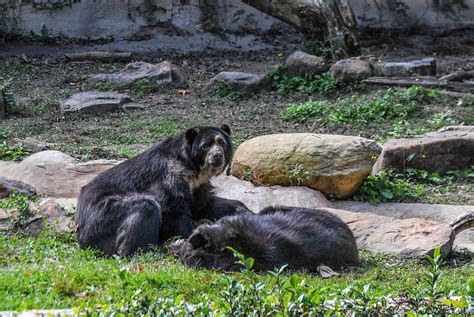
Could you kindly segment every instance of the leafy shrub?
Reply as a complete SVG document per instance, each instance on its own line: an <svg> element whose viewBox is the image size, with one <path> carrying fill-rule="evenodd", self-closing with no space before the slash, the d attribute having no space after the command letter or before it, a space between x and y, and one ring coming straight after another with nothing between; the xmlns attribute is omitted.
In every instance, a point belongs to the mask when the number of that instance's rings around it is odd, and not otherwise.
<svg viewBox="0 0 474 317"><path fill-rule="evenodd" d="M8 135L6 131L0 130L0 159L6 161L14 160L18 160L24 157L27 153L26 149L23 146L19 145L9 146L7 140Z"/></svg>
<svg viewBox="0 0 474 317"><path fill-rule="evenodd" d="M277 67L270 71L268 75L272 82L273 87L280 95L288 95L293 92L298 92L306 94L320 93L323 94L329 94L334 92L343 86L340 82L334 80L329 72L318 75L309 75L302 77L297 76L295 77L289 77L284 74L281 67Z"/></svg>
<svg viewBox="0 0 474 317"><path fill-rule="evenodd" d="M11 86L12 79L4 79L0 76L0 95L1 93L4 101L6 114L12 114L17 112L17 105L14 94L12 88L12 84Z"/></svg>
<svg viewBox="0 0 474 317"><path fill-rule="evenodd" d="M406 178L402 175L396 174L392 171L385 170L376 176L368 176L364 182L356 195L354 195L354 199L360 201L368 202L374 205L385 202L392 201L408 201L406 200L416 201L424 196L424 186L421 184L417 184L408 178Z"/></svg>

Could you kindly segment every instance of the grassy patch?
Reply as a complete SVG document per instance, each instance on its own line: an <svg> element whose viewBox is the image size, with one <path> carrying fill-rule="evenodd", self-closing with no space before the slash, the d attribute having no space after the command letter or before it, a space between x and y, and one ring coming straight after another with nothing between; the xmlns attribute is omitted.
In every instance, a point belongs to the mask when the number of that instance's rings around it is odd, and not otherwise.
<svg viewBox="0 0 474 317"><path fill-rule="evenodd" d="M25 148L23 146L19 145L10 146L8 143L8 134L6 131L0 130L0 160L8 161L15 160L19 160L23 158L27 153Z"/></svg>
<svg viewBox="0 0 474 317"><path fill-rule="evenodd" d="M132 308L138 303L137 310L143 304L157 303L160 298L167 297L199 305L203 298L208 298L207 303L214 303L220 307L229 296L239 301L252 301L252 286L248 285L248 273L224 274L214 271L193 269L184 266L168 255L166 249L158 249L154 252L127 259L106 257L89 250L79 250L74 235L53 235L46 232L36 238L17 234L0 236L0 310L17 310L37 308L66 308L73 307L94 309L98 307ZM325 298L333 299L341 297L354 298L342 295L347 290L362 290L364 285L370 285L365 294L371 298L382 296L397 296L402 293L418 298L428 294L430 289L427 284L420 283L420 278L429 267L426 262L415 259L398 259L392 256L361 251L362 262L360 266L344 273L342 276L323 279L313 274L306 274L302 272L284 272L279 275L265 273L253 275L253 285L261 285L259 291L262 301L254 308L266 306L279 294L274 291L284 284L293 286L299 295L291 298L290 302L296 302L300 295L311 294L316 290ZM457 295L467 295L467 279L474 274L473 266L440 266L440 271L444 273L438 280L439 289L445 294L451 290ZM247 295L228 287L235 287L236 283L245 284ZM235 296L225 293L229 291L236 291Z"/></svg>
<svg viewBox="0 0 474 317"><path fill-rule="evenodd" d="M354 197L355 200L369 202L374 205L385 202L402 202L449 203L459 204L466 203L470 204L469 197L469 191L472 191L472 183L474 180L474 166L469 169L448 172L443 176L433 172L411 168L407 168L404 173L398 173L386 170L375 176L368 176L361 187L359 191ZM455 195L453 192L463 193L464 195Z"/></svg>
<svg viewBox="0 0 474 317"><path fill-rule="evenodd" d="M210 92L210 95L214 97L224 98L229 100L232 101L238 101L248 99L250 97L241 92L236 91L226 82L220 81L216 81L213 85L213 86Z"/></svg>

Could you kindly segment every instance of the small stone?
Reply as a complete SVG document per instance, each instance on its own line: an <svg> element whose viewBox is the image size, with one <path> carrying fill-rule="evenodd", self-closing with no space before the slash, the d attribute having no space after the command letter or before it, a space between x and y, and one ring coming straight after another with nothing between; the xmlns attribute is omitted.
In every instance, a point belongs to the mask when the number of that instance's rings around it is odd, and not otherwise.
<svg viewBox="0 0 474 317"><path fill-rule="evenodd" d="M136 104L132 102L131 98L126 94L111 92L88 91L86 92L78 93L72 96L61 104L61 111L65 112L97 113L115 111L127 108L137 108Z"/></svg>
<svg viewBox="0 0 474 317"><path fill-rule="evenodd" d="M216 88L219 83L227 84L232 91L239 92L250 95L259 92L263 90L270 89L270 81L265 76L248 73L238 72L221 72L212 79L206 89L207 90L211 91Z"/></svg>
<svg viewBox="0 0 474 317"><path fill-rule="evenodd" d="M111 83L113 85L120 87L126 87L138 82L145 82L156 85L158 87L172 86L178 88L183 88L188 86L187 82L183 75L175 65L167 61L165 61L158 64L152 64L144 62L136 62L128 64L123 70L115 73L107 74L98 74L90 76L91 81L103 81Z"/></svg>
<svg viewBox="0 0 474 317"><path fill-rule="evenodd" d="M26 149L29 153L35 153L48 150L49 146L47 144L33 138L29 137L28 137L23 140L19 139L13 139L8 143L12 146L16 145L20 145Z"/></svg>
<svg viewBox="0 0 474 317"><path fill-rule="evenodd" d="M12 191L16 191L17 193L22 194L29 196L34 196L36 195L36 191L34 187L23 182L16 180L8 179L4 177L0 177L0 199L8 197L12 192Z"/></svg>
<svg viewBox="0 0 474 317"><path fill-rule="evenodd" d="M330 69L333 79L342 81L343 82L356 82L371 77L373 73L372 67L370 63L364 60L350 59L346 60L341 60L332 65Z"/></svg>
<svg viewBox="0 0 474 317"><path fill-rule="evenodd" d="M290 77L300 76L301 77L308 75L319 75L329 70L330 64L326 62L323 58L313 55L307 54L301 51L297 51L288 56L282 68L283 72Z"/></svg>
<svg viewBox="0 0 474 317"><path fill-rule="evenodd" d="M375 64L374 71L374 76L391 77L409 77L414 75L425 76L436 76L437 70L436 59L432 58L423 58L425 59L402 62L382 62Z"/></svg>

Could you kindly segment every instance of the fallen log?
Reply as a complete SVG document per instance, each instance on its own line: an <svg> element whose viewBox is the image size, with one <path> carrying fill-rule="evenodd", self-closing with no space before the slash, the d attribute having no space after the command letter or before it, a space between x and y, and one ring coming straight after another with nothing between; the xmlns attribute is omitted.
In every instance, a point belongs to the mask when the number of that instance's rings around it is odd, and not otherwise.
<svg viewBox="0 0 474 317"><path fill-rule="evenodd" d="M457 91L461 91L474 92L474 82L448 82L439 80L435 77L429 76L421 76L419 77L371 77L366 79L361 82L367 84L373 85L392 86L412 86L414 85L427 87L448 89Z"/></svg>
<svg viewBox="0 0 474 317"><path fill-rule="evenodd" d="M86 61L109 62L130 62L132 55L130 52L103 52L99 51L97 52L88 52L72 53L68 53L64 54L64 55L68 61Z"/></svg>

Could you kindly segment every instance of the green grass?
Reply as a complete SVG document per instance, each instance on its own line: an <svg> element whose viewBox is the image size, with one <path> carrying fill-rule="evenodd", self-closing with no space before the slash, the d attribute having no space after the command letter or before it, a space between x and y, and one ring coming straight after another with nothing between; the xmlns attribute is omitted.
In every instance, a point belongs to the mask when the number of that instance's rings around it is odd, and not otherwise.
<svg viewBox="0 0 474 317"><path fill-rule="evenodd" d="M19 145L15 145L11 146L8 144L8 140L9 136L7 132L0 129L0 160L8 161L15 160L19 160L26 156L27 152L25 148L23 146Z"/></svg>
<svg viewBox="0 0 474 317"><path fill-rule="evenodd" d="M92 308L129 303L138 298L156 298L182 296L187 302L198 303L204 294L211 299L217 300L226 286L228 277L245 278L245 273L226 274L215 271L193 269L184 266L170 256L164 248L128 259L104 256L91 250L80 250L73 234L54 235L44 231L38 238L16 234L0 235L0 310L18 310L38 308ZM323 279L313 274L295 273L299 281L304 279L308 288L328 288L338 292L352 285L370 285L372 295L396 295L402 292L418 297L426 292L425 286L419 280L428 267L426 261L414 259L398 259L392 256L361 251L362 265L345 273L341 276ZM442 289L450 290L459 295L467 295L467 280L474 275L474 269L471 264L458 267L451 262L451 266L443 266L440 270L444 273L439 282ZM271 289L275 287L278 278L268 273L256 274L256 279ZM290 273L284 273L285 278L290 277ZM457 263L464 261L461 256Z"/></svg>
<svg viewBox="0 0 474 317"><path fill-rule="evenodd" d="M273 89L277 91L281 95L286 96L293 93L312 94L316 93L323 94L330 94L334 93L338 90L345 88L351 88L350 86L346 86L332 78L331 74L327 72L320 75L309 75L302 77L298 76L292 77L285 75L280 67L277 67L270 71L268 75L272 82Z"/></svg>

